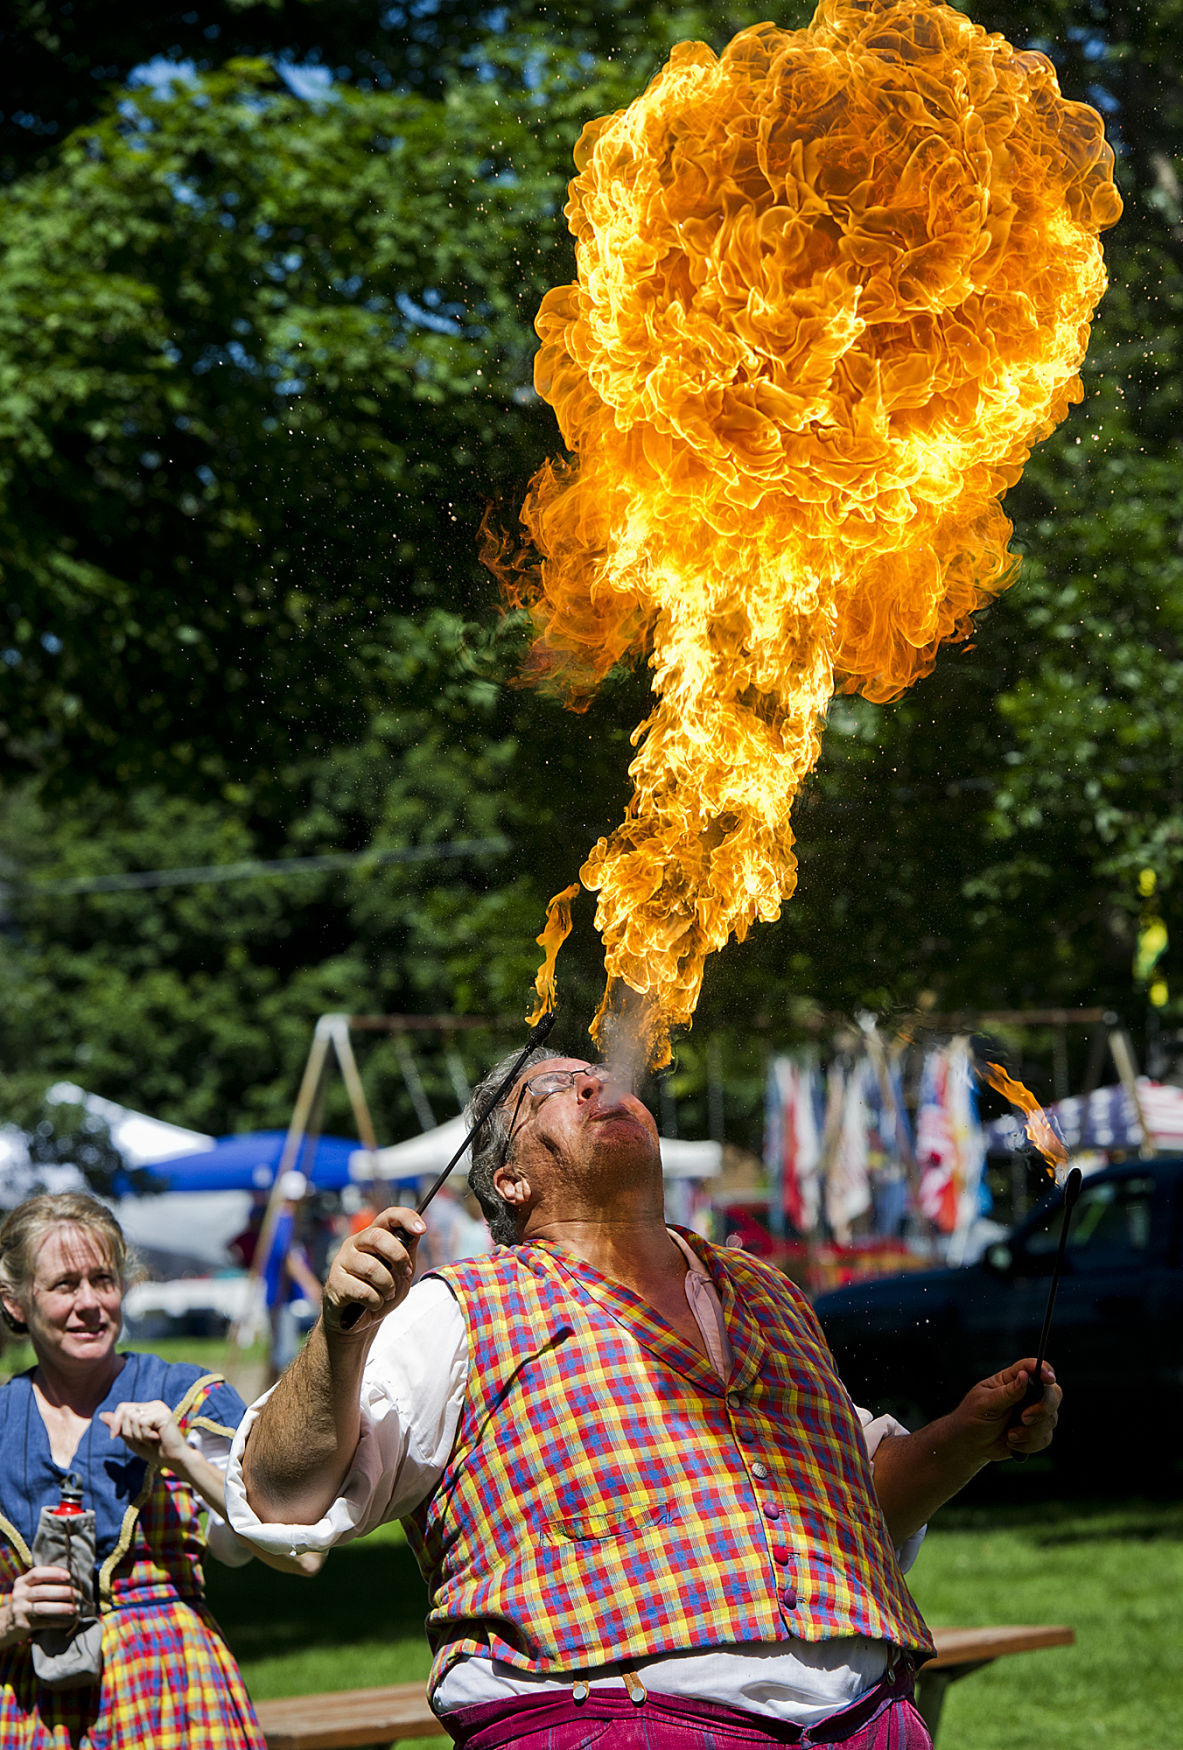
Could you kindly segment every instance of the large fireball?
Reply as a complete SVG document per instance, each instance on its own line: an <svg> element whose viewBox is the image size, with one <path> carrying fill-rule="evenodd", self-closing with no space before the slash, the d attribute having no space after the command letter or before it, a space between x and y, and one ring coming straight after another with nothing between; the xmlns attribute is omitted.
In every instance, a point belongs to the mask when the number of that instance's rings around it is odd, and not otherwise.
<svg viewBox="0 0 1183 1750"><path fill-rule="evenodd" d="M617 662L641 651L649 656L656 707L637 733L633 796L622 824L590 852L580 878L597 892L611 1011L632 991L645 1000L651 1061L665 1060L669 1026L691 1021L707 955L777 913L796 883L790 805L817 757L826 708L837 688L888 701L931 668L940 643L966 634L973 611L1014 578L1001 496L1081 392L1078 371L1105 276L1098 236L1121 212L1099 115L1061 97L1052 65L942 5L824 0L807 30L752 27L718 56L701 43L684 43L635 103L583 130L566 213L576 240L578 281L548 293L537 317L536 388L554 407L570 458L544 467L532 483L522 516L541 561L517 588L537 627L532 666L578 708Z"/></svg>

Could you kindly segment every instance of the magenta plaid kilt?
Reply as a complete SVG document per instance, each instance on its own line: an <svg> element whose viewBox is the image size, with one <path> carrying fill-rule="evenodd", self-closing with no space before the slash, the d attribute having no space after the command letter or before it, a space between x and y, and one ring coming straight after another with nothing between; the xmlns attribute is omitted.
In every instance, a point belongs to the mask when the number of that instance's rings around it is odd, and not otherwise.
<svg viewBox="0 0 1183 1750"><path fill-rule="evenodd" d="M460 1710L443 1719L460 1750L725 1750L764 1750L773 1745L794 1745L807 1750L933 1750L930 1735L911 1699L912 1673L906 1668L884 1680L859 1701L809 1728L788 1725L722 1706L652 1692L637 1706L622 1689L594 1691L581 1703L565 1692Z"/></svg>

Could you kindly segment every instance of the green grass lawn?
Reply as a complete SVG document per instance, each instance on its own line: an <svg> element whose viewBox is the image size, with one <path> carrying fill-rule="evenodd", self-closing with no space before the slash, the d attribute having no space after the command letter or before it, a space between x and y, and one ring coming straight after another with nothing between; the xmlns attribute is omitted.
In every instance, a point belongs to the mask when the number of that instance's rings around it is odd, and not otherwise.
<svg viewBox="0 0 1183 1750"><path fill-rule="evenodd" d="M260 1369L265 1357L265 1346L260 1340L240 1352L232 1351L225 1338L178 1337L136 1341L125 1339L118 1345L120 1352L143 1352L155 1354L170 1362L190 1362L210 1371L228 1373L245 1367ZM33 1352L28 1340L7 1336L0 1354L0 1384L35 1364Z"/></svg>
<svg viewBox="0 0 1183 1750"><path fill-rule="evenodd" d="M209 1562L207 1572L209 1601L239 1661L252 1696L258 1700L323 1690L348 1689L427 1678L430 1658L423 1631L426 1603L423 1582L399 1526L386 1526L365 1539L333 1552L319 1576L308 1581L277 1573L257 1563L234 1571ZM440 1738L402 1741L404 1745L439 1750Z"/></svg>
<svg viewBox="0 0 1183 1750"><path fill-rule="evenodd" d="M1176 1619L1183 1592L1183 1506L1173 1502L1086 1503L1049 1501L947 1509L930 1534L910 1578L916 1598L931 1624L978 1626L1006 1623L1067 1623L1076 1630L1076 1646L1007 1657L949 1688L941 1724L939 1750L1136 1750L1183 1745L1183 1653Z"/></svg>
<svg viewBox="0 0 1183 1750"><path fill-rule="evenodd" d="M1008 1657L949 1688L938 1750L1168 1750L1183 1743L1183 1653L1177 1618L1183 1591L1183 1504L1147 1501L1118 1504L1059 1499L1054 1476L1012 1471L993 1502L945 1510L910 1576L919 1603L933 1624L964 1626L1016 1623L1069 1623L1076 1629L1077 1646ZM253 1565L240 1571L213 1568L209 1595L256 1698L424 1678L429 1662L421 1629L425 1600L417 1569L396 1527L333 1553L318 1579L300 1582Z"/></svg>

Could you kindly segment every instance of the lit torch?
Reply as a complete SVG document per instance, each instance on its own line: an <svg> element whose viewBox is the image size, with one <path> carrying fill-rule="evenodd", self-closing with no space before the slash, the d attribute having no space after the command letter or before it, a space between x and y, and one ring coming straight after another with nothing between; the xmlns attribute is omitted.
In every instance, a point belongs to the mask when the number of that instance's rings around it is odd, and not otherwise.
<svg viewBox="0 0 1183 1750"><path fill-rule="evenodd" d="M1067 1164L1069 1158L1067 1149L1034 1095L1021 1083L1011 1077L999 1064L987 1063L978 1071L991 1087L1023 1112L1025 1129L1029 1140L1043 1157L1053 1182L1058 1182L1057 1169ZM1082 1182L1081 1170L1073 1165L1065 1179L1060 1234L1037 1351L1035 1367L1023 1398L1015 1413L1016 1422L1025 1410L1040 1402L1043 1394L1042 1372L1058 1286L1064 1259L1071 1216ZM1026 1454L1017 1454L1016 1459L1026 1459Z"/></svg>
<svg viewBox="0 0 1183 1750"><path fill-rule="evenodd" d="M653 671L654 711L636 733L632 796L623 823L593 848L580 873L597 898L608 986L592 1032L630 1000L643 1004L650 1063L669 1061L668 1028L692 1021L707 955L776 916L796 882L790 807L817 757L826 710L837 689L889 701L931 668L940 644L969 634L972 612L1011 582L1017 566L1000 498L1075 400L1092 311L1106 286L1098 235L1121 211L1100 116L1062 98L1051 63L926 0L823 0L807 30L788 32L766 23L741 32L721 55L686 42L631 106L584 128L566 212L576 243L578 281L548 292L537 317L536 388L554 406L570 456L538 471L522 512L537 562L512 559L491 540L485 554L535 624L531 672L580 709L615 663L644 653Z"/></svg>

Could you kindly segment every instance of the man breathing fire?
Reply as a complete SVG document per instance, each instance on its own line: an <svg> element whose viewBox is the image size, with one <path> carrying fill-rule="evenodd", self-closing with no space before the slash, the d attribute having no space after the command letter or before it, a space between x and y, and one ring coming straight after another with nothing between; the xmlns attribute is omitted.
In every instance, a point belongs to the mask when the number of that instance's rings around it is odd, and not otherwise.
<svg viewBox="0 0 1183 1750"><path fill-rule="evenodd" d="M401 1519L429 1584L432 1704L456 1742L473 1750L509 1745L566 1750L599 1735L614 1746L756 1745L820 1742L873 1750L923 1750L931 1741L910 1700L912 1672L933 1646L903 1578L928 1517L988 1463L1048 1445L1062 1395L1045 1367L1042 1403L1017 1415L1034 1360L1019 1360L973 1388L951 1413L914 1434L851 1404L806 1297L771 1265L665 1223L659 1137L650 1111L603 1067L538 1051L495 1110L475 1155L470 1180L500 1244L495 1252L412 1279L423 1217L392 1207L342 1247L326 1284L323 1314L305 1349L240 1431L228 1489L232 1525L264 1550L319 1550ZM511 1066L507 1058L473 1096L477 1110Z"/></svg>

